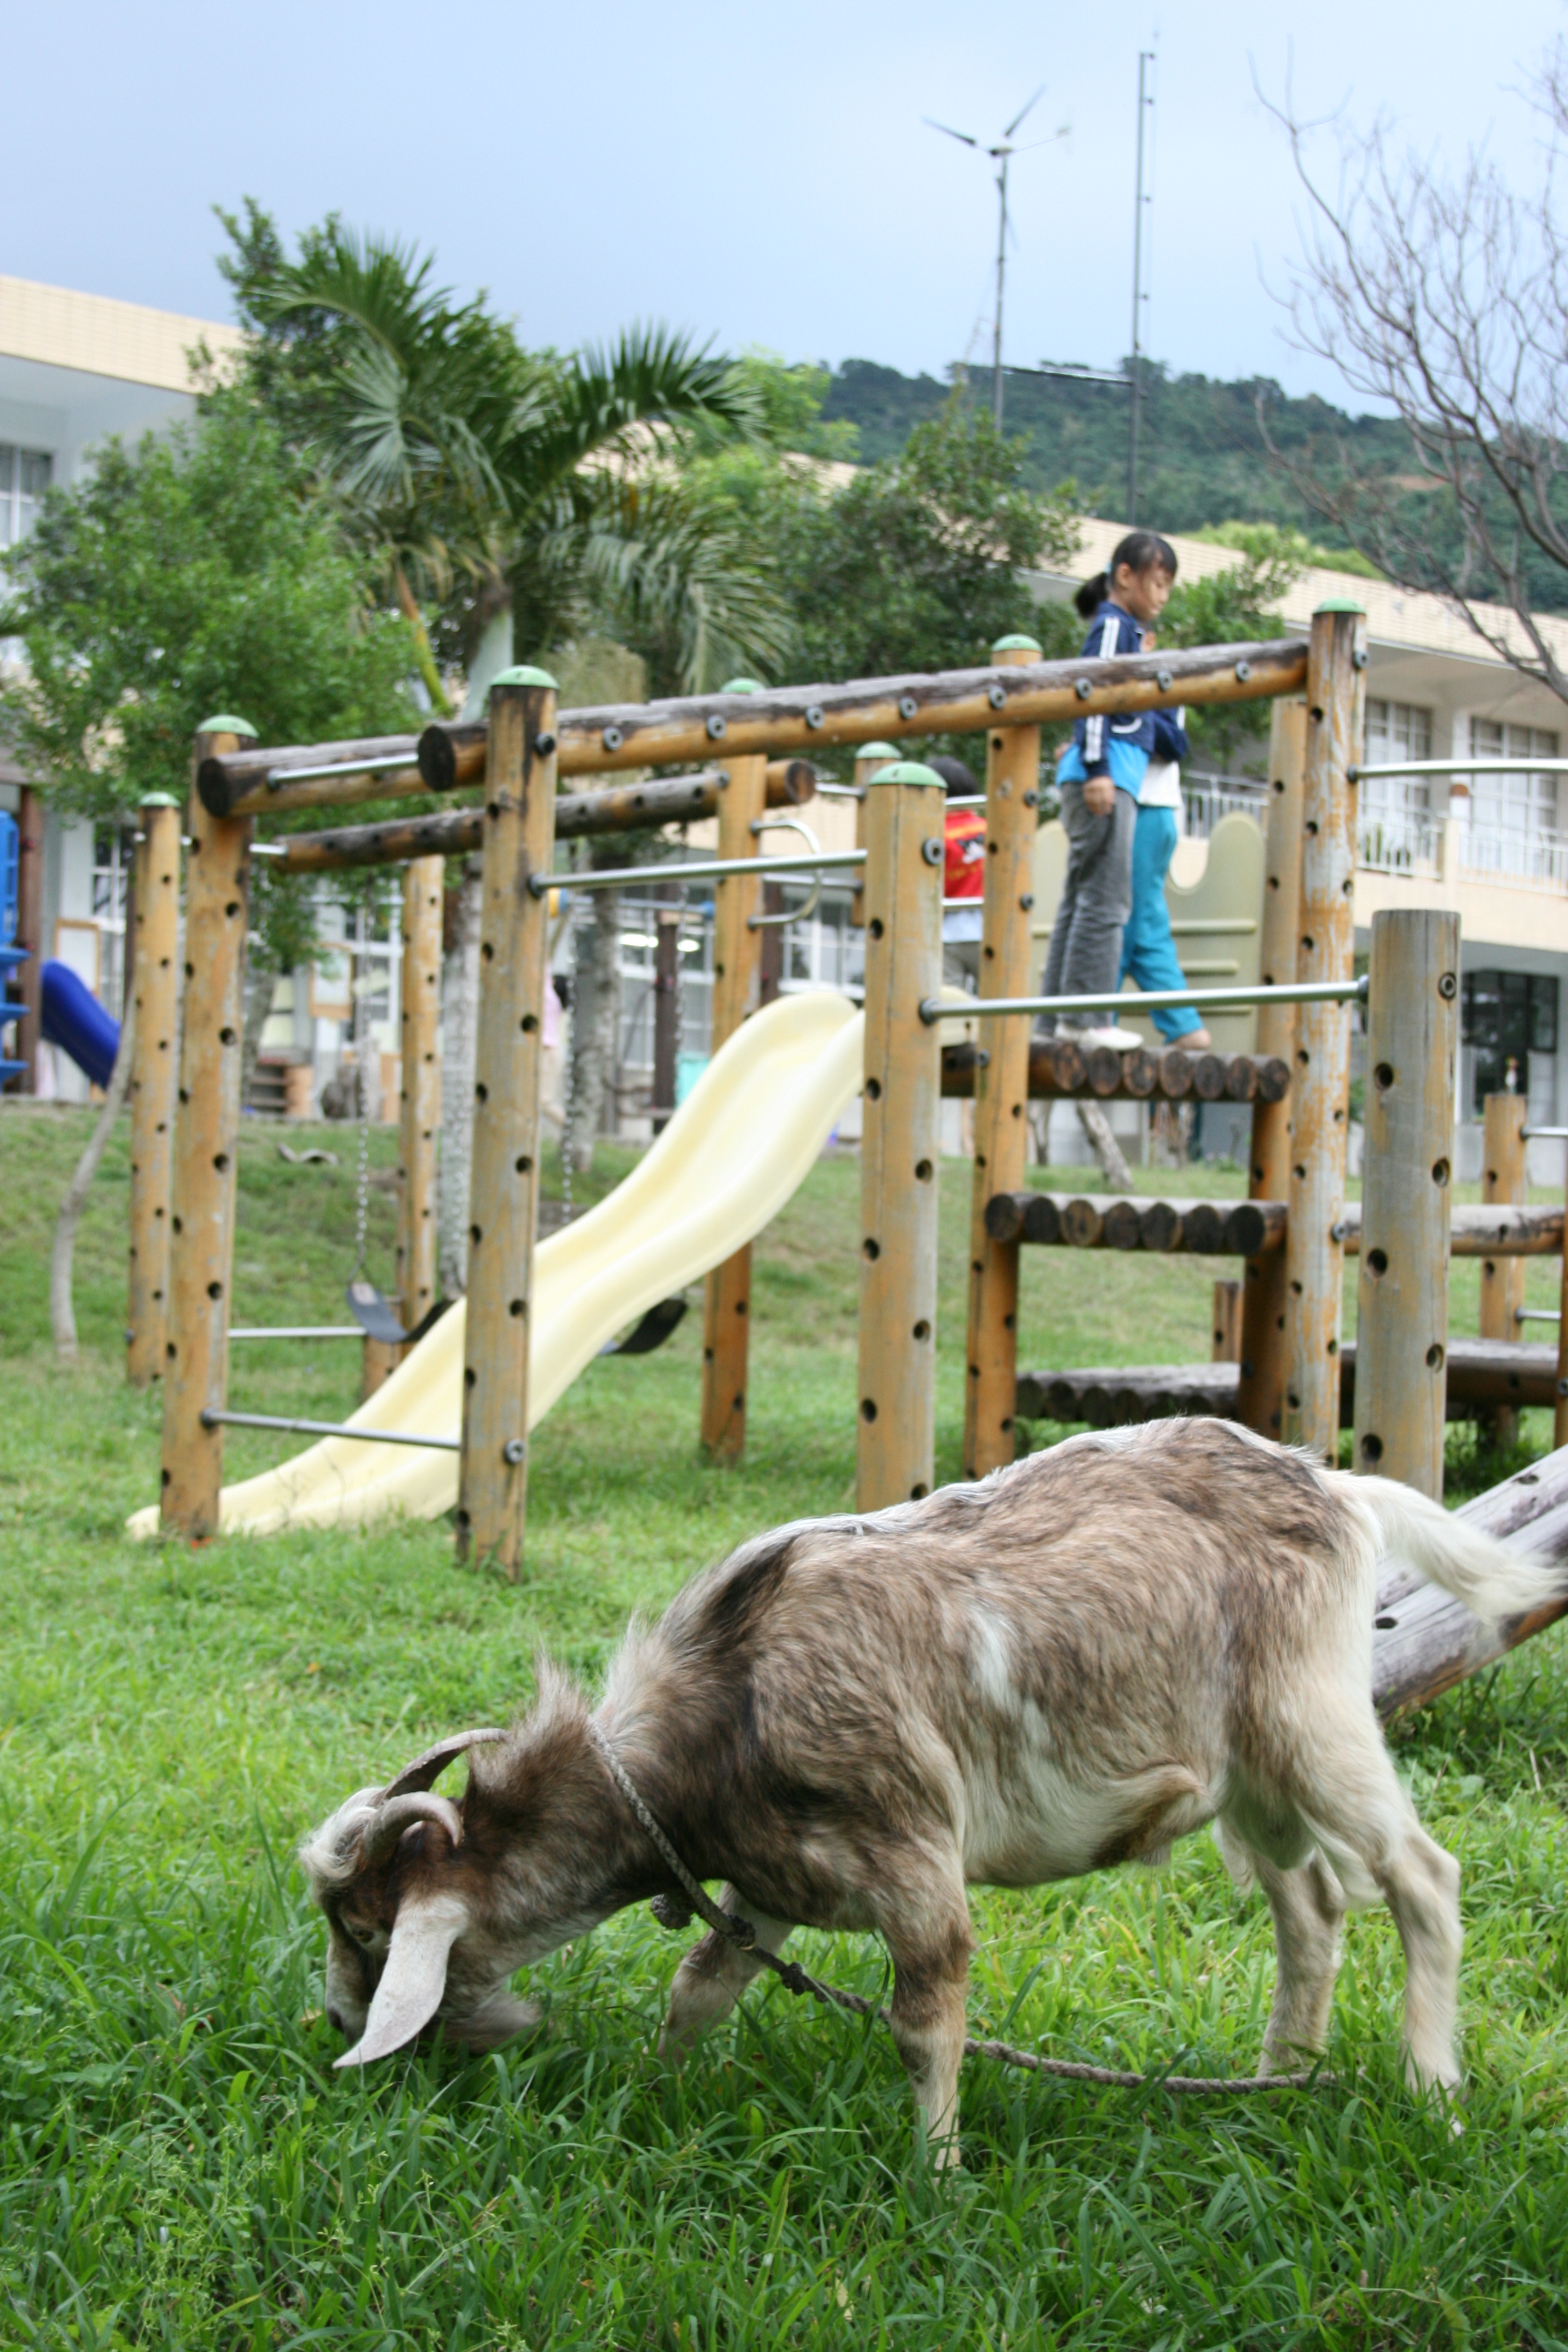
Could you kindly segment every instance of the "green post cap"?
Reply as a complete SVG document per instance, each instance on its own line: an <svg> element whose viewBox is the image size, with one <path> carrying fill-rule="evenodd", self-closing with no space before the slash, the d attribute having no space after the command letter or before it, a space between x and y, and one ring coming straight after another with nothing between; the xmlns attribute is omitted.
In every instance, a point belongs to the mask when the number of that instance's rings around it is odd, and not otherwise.
<svg viewBox="0 0 1568 2352"><path fill-rule="evenodd" d="M743 694L747 695L763 693L768 690L760 681L745 677L737 677L729 681L719 690L725 695Z"/></svg>
<svg viewBox="0 0 1568 2352"><path fill-rule="evenodd" d="M143 795L139 804L142 808L157 807L178 808L183 804L175 796L163 793L152 793Z"/></svg>
<svg viewBox="0 0 1568 2352"><path fill-rule="evenodd" d="M220 714L203 719L196 732L204 734L230 733L256 740L257 730L245 719L230 714Z"/></svg>
<svg viewBox="0 0 1568 2352"><path fill-rule="evenodd" d="M896 761L900 756L896 747L889 742L879 740L858 747L856 756L858 761L878 758Z"/></svg>
<svg viewBox="0 0 1568 2352"><path fill-rule="evenodd" d="M558 682L555 677L542 668L526 665L520 665L508 667L500 672L490 680L487 694L498 687L514 687L545 688L559 691Z"/></svg>
<svg viewBox="0 0 1568 2352"><path fill-rule="evenodd" d="M935 789L945 793L946 788L942 779L934 770L921 762L910 761L896 761L893 764L881 770L870 782L877 786L894 784L920 786Z"/></svg>
<svg viewBox="0 0 1568 2352"><path fill-rule="evenodd" d="M1005 636L995 641L992 647L993 654L1019 651L1026 651L1036 656L1042 656L1043 648L1036 639L1025 634L1015 633Z"/></svg>
<svg viewBox="0 0 1568 2352"><path fill-rule="evenodd" d="M1346 613L1364 615L1365 608L1359 601L1352 597L1337 597L1326 599L1314 609L1319 614Z"/></svg>

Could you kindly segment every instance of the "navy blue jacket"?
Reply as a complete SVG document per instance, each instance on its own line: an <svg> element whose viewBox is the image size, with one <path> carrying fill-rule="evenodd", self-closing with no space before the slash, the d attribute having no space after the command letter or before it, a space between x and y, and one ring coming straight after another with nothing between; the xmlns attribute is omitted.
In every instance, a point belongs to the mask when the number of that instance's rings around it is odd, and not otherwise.
<svg viewBox="0 0 1568 2352"><path fill-rule="evenodd" d="M1190 742L1184 725L1184 710L1173 711L1160 710L1150 714L1153 730L1152 758L1163 762L1184 762L1190 755Z"/></svg>
<svg viewBox="0 0 1568 2352"><path fill-rule="evenodd" d="M1073 733L1088 778L1108 772L1108 742L1111 739L1152 755L1156 744L1156 713L1093 714L1076 722ZM1081 653L1084 658L1102 658L1141 652L1143 643L1143 627L1110 598L1100 604L1091 624ZM1181 751L1163 751L1163 757L1185 757L1186 745L1184 733Z"/></svg>

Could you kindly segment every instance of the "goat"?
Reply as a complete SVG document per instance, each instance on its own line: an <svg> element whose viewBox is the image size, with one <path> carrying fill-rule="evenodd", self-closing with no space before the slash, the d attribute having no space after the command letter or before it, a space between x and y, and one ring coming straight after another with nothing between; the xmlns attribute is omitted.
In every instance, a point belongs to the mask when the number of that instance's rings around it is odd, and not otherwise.
<svg viewBox="0 0 1568 2352"><path fill-rule="evenodd" d="M594 1722L690 1871L725 1889L776 1954L795 1926L879 1932L894 1962L891 2028L938 2160L953 2160L971 1937L965 1885L1037 1885L1127 1861L1162 1863L1175 1839L1213 1822L1234 1876L1260 1882L1273 1913L1279 1968L1261 2067L1275 2072L1324 2042L1345 1910L1383 1896L1405 1946L1405 2065L1413 2085L1452 2088L1460 1929L1458 1865L1423 1831L1394 1771L1372 1703L1372 1625L1378 1559L1391 1551L1488 1618L1532 1609L1564 1588L1559 1571L1509 1552L1395 1482L1342 1475L1225 1422L1178 1420L1073 1438L987 1478L871 1515L800 1522L752 1540L684 1588L655 1627L632 1624ZM362 2065L399 2048L433 2020L469 2050L493 2047L538 2016L508 1990L510 1975L631 1904L679 1891L607 1770L578 1688L545 1664L534 1709L516 1728L466 1731L433 1748L387 1787L353 1795L300 1849L311 1894L328 1918L327 2013L354 2045L336 2063ZM762 1963L710 1932L677 1969L659 2048L676 2061L733 2005ZM470 1778L460 1807L431 1790L439 1770L467 1750Z"/></svg>

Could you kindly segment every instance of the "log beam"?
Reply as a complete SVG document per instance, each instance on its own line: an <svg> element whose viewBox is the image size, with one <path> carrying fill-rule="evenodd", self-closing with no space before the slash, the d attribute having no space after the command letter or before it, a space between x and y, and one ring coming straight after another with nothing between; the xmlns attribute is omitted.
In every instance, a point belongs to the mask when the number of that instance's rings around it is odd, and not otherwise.
<svg viewBox="0 0 1568 2352"><path fill-rule="evenodd" d="M1187 1365L1116 1366L1019 1373L1016 1394L1016 1413L1024 1420L1046 1419L1108 1426L1191 1412L1235 1418L1239 1368L1233 1363L1213 1361ZM1459 1339L1451 1343L1447 1366L1446 1412L1448 1421L1468 1420L1505 1402L1516 1406L1550 1405L1554 1391L1556 1350L1551 1345L1515 1345ZM1339 1384L1340 1426L1353 1427L1356 1387L1356 1342L1342 1348Z"/></svg>
<svg viewBox="0 0 1568 2352"><path fill-rule="evenodd" d="M1300 691L1307 680L1307 646L1300 638L1090 660L1079 659L882 678L562 712L558 722L560 773L568 775L692 763L710 758L721 741L728 755L813 754L829 746L943 732L982 732L994 725L1059 723L1090 713L1140 711L1179 703L1207 708ZM487 721L436 723L416 740L402 736L363 744L273 748L242 759L210 759L198 773L204 799L216 814L274 814L478 782L484 773ZM356 769L353 761L371 757L398 762L380 770ZM331 775L298 776L296 772L326 766L342 771Z"/></svg>
<svg viewBox="0 0 1568 2352"><path fill-rule="evenodd" d="M1028 1095L1031 1099L1083 1098L1178 1101L1188 1098L1274 1103L1286 1099L1289 1086L1289 1064L1276 1055L1188 1054L1179 1048L1119 1053L1101 1047L1086 1054L1071 1039L1030 1037L1027 1041ZM942 1060L942 1091L944 1097L973 1097L978 1076L994 1048L965 1041L944 1046ZM1022 1020L1005 1026L1025 1029Z"/></svg>

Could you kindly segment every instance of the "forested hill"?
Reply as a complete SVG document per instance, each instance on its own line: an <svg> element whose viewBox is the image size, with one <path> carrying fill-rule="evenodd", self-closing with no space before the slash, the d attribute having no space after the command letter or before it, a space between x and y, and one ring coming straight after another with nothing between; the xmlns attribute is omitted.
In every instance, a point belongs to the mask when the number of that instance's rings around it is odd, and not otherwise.
<svg viewBox="0 0 1568 2352"><path fill-rule="evenodd" d="M1266 396L1271 436L1289 457L1337 472L1337 451L1348 445L1358 467L1409 477L1409 442L1398 424L1372 416L1352 418L1318 398L1289 398L1267 380L1224 382L1199 375L1172 375L1146 362L1141 436L1139 520L1177 533L1232 520L1265 520L1298 527L1321 544L1335 538L1293 488L1286 470L1268 456L1258 423L1258 397ZM1027 440L1026 480L1040 490L1073 477L1087 510L1115 519L1126 512L1130 394L1119 386L1005 372L1005 425ZM847 360L833 373L823 419L852 421L859 429L859 457L868 463L899 451L912 425L938 410L951 388L928 375L910 377L867 360ZM963 397L989 405L990 371L975 369Z"/></svg>

